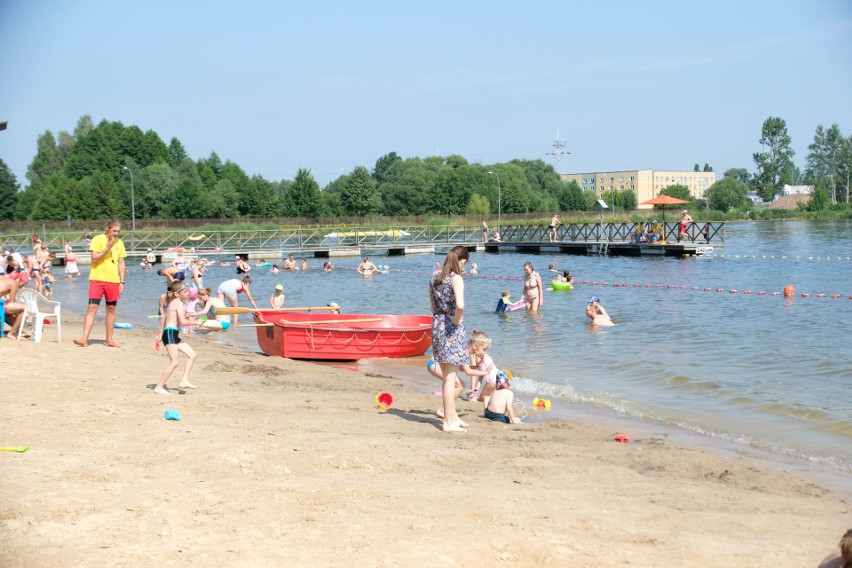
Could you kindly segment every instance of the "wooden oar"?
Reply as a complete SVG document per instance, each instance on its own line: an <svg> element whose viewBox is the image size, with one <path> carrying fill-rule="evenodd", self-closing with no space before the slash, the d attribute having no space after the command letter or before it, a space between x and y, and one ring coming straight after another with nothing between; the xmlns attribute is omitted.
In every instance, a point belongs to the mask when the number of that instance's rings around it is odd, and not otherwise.
<svg viewBox="0 0 852 568"><path fill-rule="evenodd" d="M311 321L296 321L280 320L281 323L289 325L305 325L303 326L315 325L339 323L343 324L350 323L379 322L385 318L358 318L356 319L335 319Z"/></svg>
<svg viewBox="0 0 852 568"><path fill-rule="evenodd" d="M357 323L382 321L384 318L358 318L356 319L322 320L315 321L293 322L294 321L281 320L281 323L289 325L304 325L306 326L318 324L339 323ZM235 327L260 327L277 325L274 323L258 323L254 324L240 324ZM431 323L420 323L419 326L431 326Z"/></svg>
<svg viewBox="0 0 852 568"><path fill-rule="evenodd" d="M320 307L305 307L283 308L255 309L244 307L225 307L215 308L215 313L218 315L238 315L261 311L268 312L294 312L319 311L323 310L327 311L340 310L340 307L324 306Z"/></svg>

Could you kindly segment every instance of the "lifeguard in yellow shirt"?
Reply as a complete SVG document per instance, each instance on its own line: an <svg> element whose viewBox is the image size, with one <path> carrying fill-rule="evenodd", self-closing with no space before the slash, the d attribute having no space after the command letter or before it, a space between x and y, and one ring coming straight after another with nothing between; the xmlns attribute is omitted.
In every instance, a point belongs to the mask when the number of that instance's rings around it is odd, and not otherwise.
<svg viewBox="0 0 852 568"><path fill-rule="evenodd" d="M82 339L75 339L74 343L83 347L87 347L89 338L102 297L106 299L106 338L105 345L112 347L119 347L113 338L117 302L120 296L124 291L126 250L124 244L118 236L120 232L120 222L116 220L109 220L105 228L105 232L92 238L89 246L91 255L92 266L89 278L89 298L87 311L85 315L83 335Z"/></svg>

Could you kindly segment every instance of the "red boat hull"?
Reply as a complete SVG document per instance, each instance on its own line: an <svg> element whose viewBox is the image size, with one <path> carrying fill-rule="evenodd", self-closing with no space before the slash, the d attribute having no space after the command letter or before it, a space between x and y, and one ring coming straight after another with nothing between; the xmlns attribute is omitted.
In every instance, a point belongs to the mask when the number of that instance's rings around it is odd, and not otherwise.
<svg viewBox="0 0 852 568"><path fill-rule="evenodd" d="M314 313L262 311L253 312L255 323L268 325L259 325L256 330L259 347L265 354L295 359L346 361L380 357L401 358L422 355L432 345L431 316Z"/></svg>

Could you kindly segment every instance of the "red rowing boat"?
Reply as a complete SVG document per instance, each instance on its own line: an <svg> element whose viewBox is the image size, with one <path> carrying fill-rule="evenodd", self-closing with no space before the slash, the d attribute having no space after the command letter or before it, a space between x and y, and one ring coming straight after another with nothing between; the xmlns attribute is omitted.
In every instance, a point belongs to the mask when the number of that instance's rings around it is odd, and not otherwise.
<svg viewBox="0 0 852 568"><path fill-rule="evenodd" d="M349 361L377 357L402 358L421 355L432 345L431 316L421 315L321 314L297 312L281 312L261 310L253 313L259 347L265 354L295 359Z"/></svg>

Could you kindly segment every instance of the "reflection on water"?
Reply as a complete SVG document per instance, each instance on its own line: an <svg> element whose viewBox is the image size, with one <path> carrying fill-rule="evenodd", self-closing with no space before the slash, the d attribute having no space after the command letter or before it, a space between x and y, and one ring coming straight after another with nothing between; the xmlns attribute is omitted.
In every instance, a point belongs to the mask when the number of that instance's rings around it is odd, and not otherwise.
<svg viewBox="0 0 852 568"><path fill-rule="evenodd" d="M492 337L491 353L498 366L512 370L520 394L548 396L557 408L580 405L644 418L705 435L760 447L852 471L852 351L846 345L852 329L850 280L852 233L848 222L774 222L728 224L725 248L710 256L686 259L473 253L481 275L466 278L466 329L481 329ZM348 313L428 313L427 279L439 254L386 258L393 272L363 279L347 268L324 274L321 259L311 259L315 269L271 275L266 268L254 268L252 292L259 305L266 305L276 283L285 284L288 306L322 305L335 300ZM577 282L573 292L552 292L547 285L541 314L517 311L498 316L493 313L502 289L509 289L514 300L520 299L524 261L531 259L540 268L550 264L573 273ZM153 327L156 321L144 316L156 313L156 299L164 287L157 275L131 267L127 294L119 304L119 320ZM361 361L360 368L379 369L413 380L430 392L436 386L425 372L425 359ZM57 283L56 294L73 311L83 313L87 281ZM617 325L608 329L591 326L584 314L587 300L597 294ZM220 340L257 350L254 328L241 328L222 334ZM233 267L212 267L204 281L212 286L235 276ZM793 283L798 295L790 300L772 294ZM336 264L355 268L358 258L336 260ZM545 283L553 275L540 271Z"/></svg>

